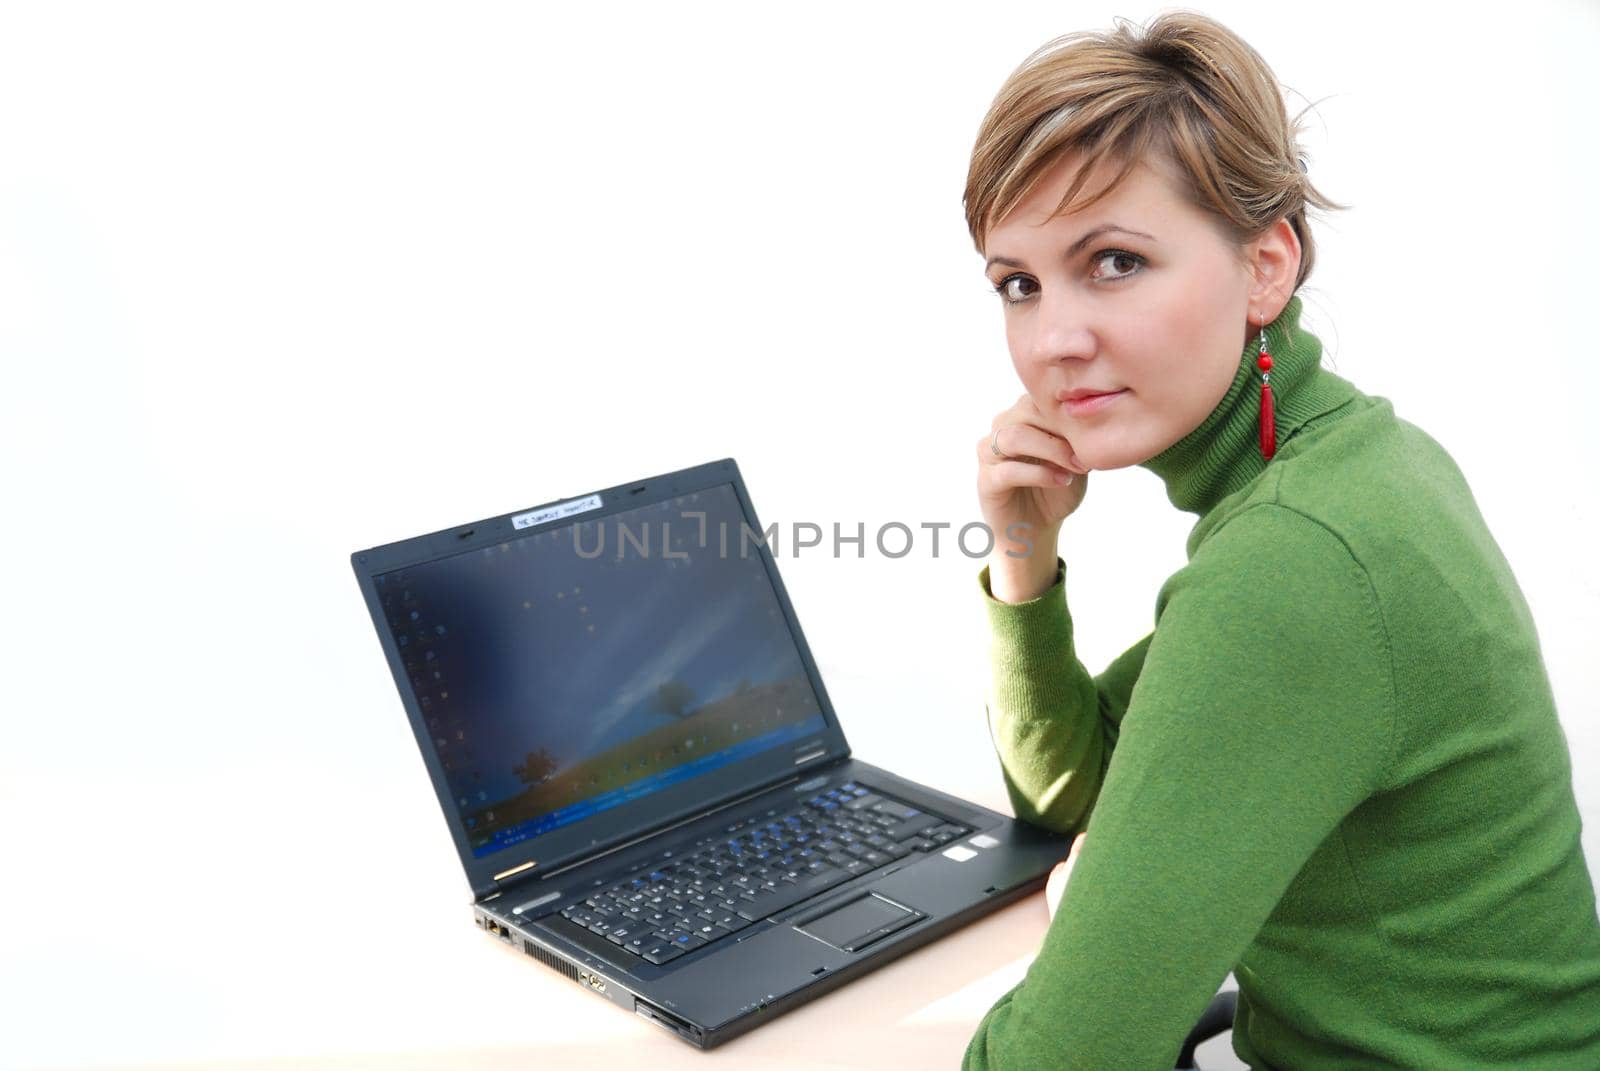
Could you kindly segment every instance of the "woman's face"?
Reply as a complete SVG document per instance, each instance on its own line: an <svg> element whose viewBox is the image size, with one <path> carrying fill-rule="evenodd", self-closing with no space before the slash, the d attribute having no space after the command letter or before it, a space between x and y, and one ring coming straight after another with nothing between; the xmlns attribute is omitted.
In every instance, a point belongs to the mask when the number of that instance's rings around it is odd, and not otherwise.
<svg viewBox="0 0 1600 1071"><path fill-rule="evenodd" d="M1205 215L1182 199L1159 163L1136 165L1117 190L1088 209L1049 219L1079 165L1075 155L1056 164L1024 202L988 232L986 246L988 279L1000 288L1008 345L1015 369L1050 430L1066 438L1087 468L1116 469L1144 462L1189 434L1216 408L1236 376L1247 335L1254 331L1252 310L1274 319L1289 297L1269 288ZM1069 405L1065 395L1081 389L1119 394L1088 405ZM1116 173L1105 161L1077 194L1080 201ZM1296 242L1286 222L1268 240ZM1254 258L1260 239L1242 254ZM1298 243L1292 249L1295 270L1298 266ZM1121 228L1090 235L1100 227Z"/></svg>

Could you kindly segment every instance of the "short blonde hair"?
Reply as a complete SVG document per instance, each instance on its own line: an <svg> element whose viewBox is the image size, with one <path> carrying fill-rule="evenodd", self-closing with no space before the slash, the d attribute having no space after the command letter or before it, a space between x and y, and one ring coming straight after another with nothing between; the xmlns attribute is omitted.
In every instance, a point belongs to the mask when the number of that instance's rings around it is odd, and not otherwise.
<svg viewBox="0 0 1600 1071"><path fill-rule="evenodd" d="M972 154L963 202L972 239L981 256L991 229L1026 198L1045 173L1067 153L1083 153L1079 171L1055 211L1063 214L1100 160L1121 165L1111 182L1080 206L1086 208L1114 190L1138 162L1153 154L1169 164L1189 201L1214 220L1223 236L1241 248L1283 217L1288 219L1303 247L1295 290L1312 271L1316 249L1306 221L1306 208L1343 209L1350 207L1328 200L1310 182L1299 143L1300 117L1290 124L1274 73L1255 50L1222 24L1195 11L1163 12L1141 31L1119 17L1112 32L1078 32L1056 37L1033 52L1005 81L980 126Z"/></svg>

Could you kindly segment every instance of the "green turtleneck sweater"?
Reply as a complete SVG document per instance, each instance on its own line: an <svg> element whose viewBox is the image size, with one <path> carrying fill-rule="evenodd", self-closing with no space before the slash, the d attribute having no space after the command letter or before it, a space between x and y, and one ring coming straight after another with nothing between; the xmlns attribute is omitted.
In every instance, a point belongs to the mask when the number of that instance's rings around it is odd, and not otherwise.
<svg viewBox="0 0 1600 1071"><path fill-rule="evenodd" d="M964 1069L1170 1071L1186 1036L1230 970L1240 984L1232 1047L1252 1069L1600 1069L1600 919L1583 851L1567 750L1529 608L1458 467L1434 439L1320 364L1321 342L1301 325L1298 295L1268 329L1278 449L1268 462L1258 447L1259 377L1248 345L1234 383L1211 415L1187 437L1143 464L1163 479L1172 504L1199 517L1187 540L1188 561L1158 592L1154 631L1093 677L1076 657L1060 559L1053 587L1014 605L993 599L986 565L978 579L991 628L992 687L986 702L1003 778L1018 817L1063 832L1088 831L1061 902L1026 976L985 1014L965 1053Z"/></svg>

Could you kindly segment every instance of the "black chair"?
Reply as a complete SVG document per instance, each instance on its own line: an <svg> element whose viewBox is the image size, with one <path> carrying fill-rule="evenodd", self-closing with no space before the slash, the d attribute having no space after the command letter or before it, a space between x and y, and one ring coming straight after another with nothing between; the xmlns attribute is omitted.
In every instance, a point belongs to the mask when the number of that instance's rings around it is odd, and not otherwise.
<svg viewBox="0 0 1600 1071"><path fill-rule="evenodd" d="M1239 991L1232 989L1216 993L1184 1042L1175 1069L1197 1068L1195 1061L1195 1050L1202 1043L1230 1029L1234 1021Z"/></svg>

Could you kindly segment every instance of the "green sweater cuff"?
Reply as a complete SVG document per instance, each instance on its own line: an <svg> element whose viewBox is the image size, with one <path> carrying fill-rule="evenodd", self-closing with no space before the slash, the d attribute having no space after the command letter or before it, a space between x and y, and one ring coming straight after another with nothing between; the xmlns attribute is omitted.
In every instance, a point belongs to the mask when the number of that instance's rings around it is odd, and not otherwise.
<svg viewBox="0 0 1600 1071"><path fill-rule="evenodd" d="M993 690L991 694L999 712L1030 720L1059 717L1059 706L1077 691L1074 676L1085 672L1075 664L1073 625L1065 597L1065 563L1058 555L1053 583L1035 598L1010 604L994 598L990 585L990 571L987 563L979 572L979 584L989 623L991 639L989 651Z"/></svg>
<svg viewBox="0 0 1600 1071"><path fill-rule="evenodd" d="M990 680L986 703L991 734L1016 818L1063 833L1078 827L1092 806L1105 763L1108 741L1100 723L1098 695L1094 681L1078 661L1073 648L1073 625L1064 594L1065 564L1058 556L1052 585L1032 599L1012 604L993 598L988 565L979 572L979 584L990 625Z"/></svg>
<svg viewBox="0 0 1600 1071"><path fill-rule="evenodd" d="M1034 598L1019 603L1007 603L994 597L990 585L990 567L985 563L978 575L979 587L986 607L996 654L1009 654L1014 659L1030 660L1044 658L1053 662L1059 660L1069 638L1071 626L1064 595L1065 562L1058 555L1053 583Z"/></svg>

